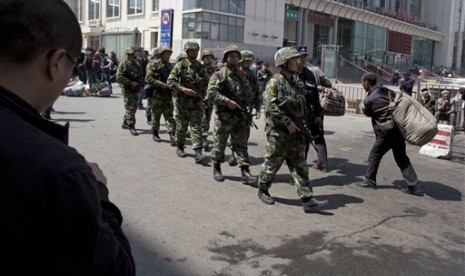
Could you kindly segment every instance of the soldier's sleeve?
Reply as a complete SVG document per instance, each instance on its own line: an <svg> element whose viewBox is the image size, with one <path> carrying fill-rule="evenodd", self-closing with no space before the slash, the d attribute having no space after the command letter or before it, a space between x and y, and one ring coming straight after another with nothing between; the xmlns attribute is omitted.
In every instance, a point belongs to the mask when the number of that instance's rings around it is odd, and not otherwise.
<svg viewBox="0 0 465 276"><path fill-rule="evenodd" d="M275 126L282 128L286 127L292 122L290 118L286 116L282 110L278 106L276 102L278 95L278 82L274 77L268 81L264 92L265 94L265 111Z"/></svg>
<svg viewBox="0 0 465 276"><path fill-rule="evenodd" d="M125 77L124 74L124 73L127 69L127 62L121 62L118 67L116 77L116 81L122 85L123 86L131 86L132 82L132 81Z"/></svg>
<svg viewBox="0 0 465 276"><path fill-rule="evenodd" d="M145 81L151 88L155 87L155 83L156 81L154 77L155 66L155 62L152 61L148 63L146 69L147 75L146 73Z"/></svg>
<svg viewBox="0 0 465 276"><path fill-rule="evenodd" d="M167 80L167 83L170 88L177 92L181 92L182 88L183 88L180 83L179 80L178 74L180 69L180 63L179 63L174 66L174 67L171 71L171 72Z"/></svg>
<svg viewBox="0 0 465 276"><path fill-rule="evenodd" d="M213 73L209 81L207 91L208 100L216 105L227 105L229 99L220 93L217 86L218 81L218 75L217 73Z"/></svg>

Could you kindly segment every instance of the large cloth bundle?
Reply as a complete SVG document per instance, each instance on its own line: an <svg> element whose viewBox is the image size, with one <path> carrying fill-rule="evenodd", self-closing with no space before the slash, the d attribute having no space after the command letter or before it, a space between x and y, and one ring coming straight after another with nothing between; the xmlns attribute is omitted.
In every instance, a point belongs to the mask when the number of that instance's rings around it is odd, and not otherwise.
<svg viewBox="0 0 465 276"><path fill-rule="evenodd" d="M90 94L91 96L102 97L110 97L110 96L112 93L109 82L104 82L96 84L93 84L90 89Z"/></svg>
<svg viewBox="0 0 465 276"><path fill-rule="evenodd" d="M65 87L62 94L68 96L76 97L85 96L85 87L83 82L82 81L78 81L71 83L66 88Z"/></svg>
<svg viewBox="0 0 465 276"><path fill-rule="evenodd" d="M410 143L421 146L426 144L432 140L438 131L436 119L429 110L424 107L416 100L410 96L402 92L389 91L390 93L391 101L389 106L393 119L400 130L404 138Z"/></svg>
<svg viewBox="0 0 465 276"><path fill-rule="evenodd" d="M323 115L332 116L343 116L345 113L345 99L342 93L336 89L332 88L325 88L320 90L321 94L320 98L320 102L323 109Z"/></svg>

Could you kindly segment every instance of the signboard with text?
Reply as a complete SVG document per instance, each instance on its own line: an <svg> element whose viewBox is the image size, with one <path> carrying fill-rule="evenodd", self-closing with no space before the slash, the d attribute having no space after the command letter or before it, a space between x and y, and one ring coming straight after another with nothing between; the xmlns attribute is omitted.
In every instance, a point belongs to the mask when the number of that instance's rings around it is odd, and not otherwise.
<svg viewBox="0 0 465 276"><path fill-rule="evenodd" d="M172 43L173 17L173 9L165 9L167 10L162 10L160 14L161 14L160 18L161 22L160 26L160 46L164 46L166 45L172 47Z"/></svg>

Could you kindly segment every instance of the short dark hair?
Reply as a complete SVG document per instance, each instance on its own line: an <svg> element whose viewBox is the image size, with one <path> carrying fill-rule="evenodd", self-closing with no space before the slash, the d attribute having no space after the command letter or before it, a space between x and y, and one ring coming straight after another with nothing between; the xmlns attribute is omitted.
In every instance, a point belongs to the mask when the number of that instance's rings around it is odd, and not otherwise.
<svg viewBox="0 0 465 276"><path fill-rule="evenodd" d="M71 8L62 0L0 0L0 37L4 37L0 45L0 61L24 64L32 60L39 55L52 50L60 49L64 49L73 57L77 57L81 51L82 43L82 35L79 23Z"/></svg>
<svg viewBox="0 0 465 276"><path fill-rule="evenodd" d="M368 81L371 86L375 86L377 82L377 77L374 73L370 72L365 73L362 77L362 81Z"/></svg>
<svg viewBox="0 0 465 276"><path fill-rule="evenodd" d="M421 89L421 92L429 91L429 89L428 88L425 88Z"/></svg>

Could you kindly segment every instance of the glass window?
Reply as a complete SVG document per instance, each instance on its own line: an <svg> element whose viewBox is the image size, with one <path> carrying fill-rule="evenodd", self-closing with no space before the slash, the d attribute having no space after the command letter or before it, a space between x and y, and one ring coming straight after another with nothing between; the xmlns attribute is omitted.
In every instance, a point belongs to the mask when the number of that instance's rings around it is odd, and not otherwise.
<svg viewBox="0 0 465 276"><path fill-rule="evenodd" d="M210 39L213 40L219 40L219 24L215 23L211 23L210 35Z"/></svg>
<svg viewBox="0 0 465 276"><path fill-rule="evenodd" d="M211 9L215 11L220 11L220 2L219 0L216 0L212 1L212 7Z"/></svg>
<svg viewBox="0 0 465 276"><path fill-rule="evenodd" d="M200 7L206 9L211 10L212 8L212 0L200 0L201 2ZM218 0L214 0L216 1Z"/></svg>
<svg viewBox="0 0 465 276"><path fill-rule="evenodd" d="M211 14L212 13L203 13L203 20L207 22L211 22L212 21Z"/></svg>
<svg viewBox="0 0 465 276"><path fill-rule="evenodd" d="M235 17L229 17L229 25L236 26L237 24L237 18Z"/></svg>
<svg viewBox="0 0 465 276"><path fill-rule="evenodd" d="M236 26L228 26L228 42L236 42L237 28Z"/></svg>
<svg viewBox="0 0 465 276"><path fill-rule="evenodd" d="M77 0L73 3L75 4L74 9L74 11L79 22L84 20L83 15L83 0Z"/></svg>
<svg viewBox="0 0 465 276"><path fill-rule="evenodd" d="M237 12L237 0L230 0L229 3L229 13L231 13L236 14Z"/></svg>
<svg viewBox="0 0 465 276"><path fill-rule="evenodd" d="M220 15L216 14L212 14L212 21L210 22L219 23L220 23Z"/></svg>
<svg viewBox="0 0 465 276"><path fill-rule="evenodd" d="M245 13L245 0L238 0L238 5L237 14L242 15L246 14Z"/></svg>
<svg viewBox="0 0 465 276"><path fill-rule="evenodd" d="M143 12L143 0L128 0L128 15L137 14L139 14Z"/></svg>
<svg viewBox="0 0 465 276"><path fill-rule="evenodd" d="M229 41L227 40L228 36L228 29L227 27L229 26L221 24L220 27L220 39L218 40L223 41Z"/></svg>
<svg viewBox="0 0 465 276"><path fill-rule="evenodd" d="M99 19L100 7L100 0L90 0L89 3L89 17L88 15L89 20L92 20Z"/></svg>
<svg viewBox="0 0 465 276"><path fill-rule="evenodd" d="M201 38L206 39L210 38L209 37L210 29L210 24L212 23L207 22L203 22L202 25L201 33L202 32Z"/></svg>
<svg viewBox="0 0 465 276"><path fill-rule="evenodd" d="M244 19L242 18L237 18L237 26L244 26Z"/></svg>
<svg viewBox="0 0 465 276"><path fill-rule="evenodd" d="M183 7L184 10L187 10L196 8L197 5L197 1L195 0L184 0Z"/></svg>
<svg viewBox="0 0 465 276"><path fill-rule="evenodd" d="M106 17L110 18L113 17L118 17L120 12L120 0L108 0L107 3Z"/></svg>
<svg viewBox="0 0 465 276"><path fill-rule="evenodd" d="M158 11L159 9L159 0L152 0L152 11Z"/></svg>
<svg viewBox="0 0 465 276"><path fill-rule="evenodd" d="M220 23L222 24L226 24L226 26L229 22L229 18L228 20L229 17L225 15L221 15L220 17L221 21Z"/></svg>
<svg viewBox="0 0 465 276"><path fill-rule="evenodd" d="M229 0L220 0L221 2L221 7L220 11L224 12L228 12L229 8Z"/></svg>

